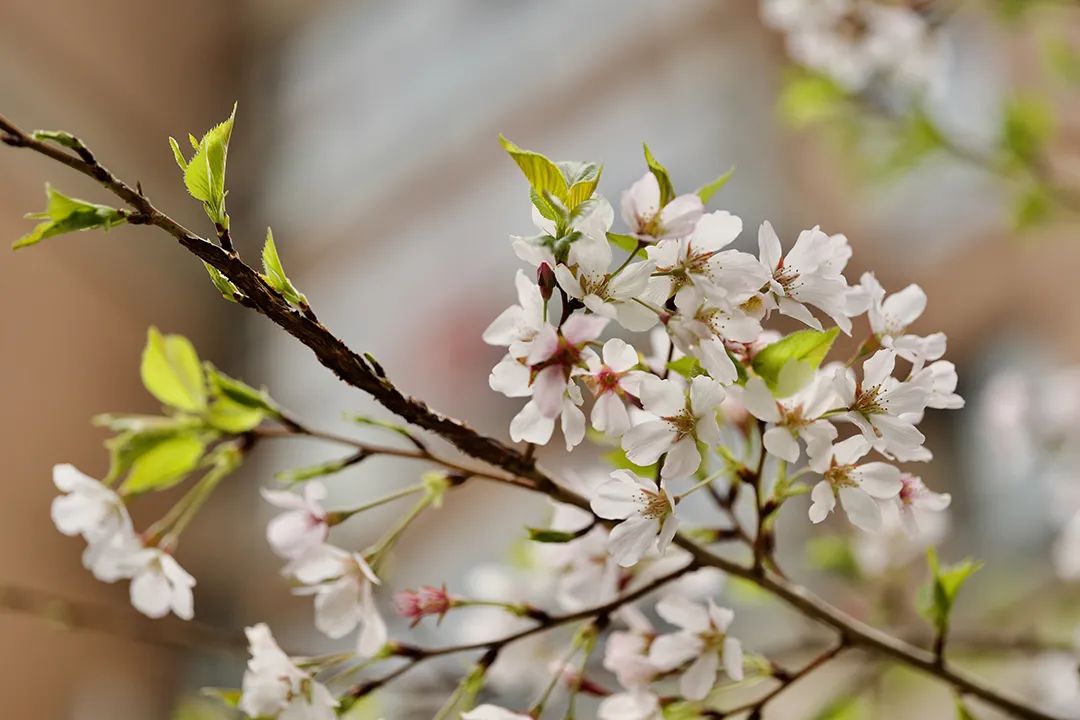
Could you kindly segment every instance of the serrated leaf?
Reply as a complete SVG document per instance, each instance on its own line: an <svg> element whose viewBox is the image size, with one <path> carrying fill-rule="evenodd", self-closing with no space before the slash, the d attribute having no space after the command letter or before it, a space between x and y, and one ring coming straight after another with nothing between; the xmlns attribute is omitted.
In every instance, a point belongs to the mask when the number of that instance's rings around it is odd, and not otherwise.
<svg viewBox="0 0 1080 720"><path fill-rule="evenodd" d="M569 201L569 187L562 171L555 163L542 154L521 148L500 134L499 139L504 150L508 153L524 174L532 189L542 197L545 192L551 193L565 204Z"/></svg>
<svg viewBox="0 0 1080 720"><path fill-rule="evenodd" d="M204 209L212 221L223 227L228 227L228 219L225 209L225 177L227 154L236 112L235 103L231 115L206 133L198 142L192 136L188 136L196 152L186 162L175 139L170 138L170 144L177 162L183 172L184 183L190 195L204 204Z"/></svg>
<svg viewBox="0 0 1080 720"><path fill-rule="evenodd" d="M136 494L167 489L178 483L185 475L196 467L202 457L205 447L203 440L194 433L173 436L157 444L136 458L122 487L124 494Z"/></svg>
<svg viewBox="0 0 1080 720"><path fill-rule="evenodd" d="M675 192L674 187L667 170L653 155L647 144L643 144L644 156L649 169L656 178L660 188L660 206L664 208L675 196Z"/></svg>
<svg viewBox="0 0 1080 720"><path fill-rule="evenodd" d="M202 262L207 271L214 285L225 299L235 303L237 302L240 294L238 288L216 268L206 262Z"/></svg>
<svg viewBox="0 0 1080 720"><path fill-rule="evenodd" d="M727 172L708 183L697 189L696 192L703 204L707 204L712 197L729 182L735 171L734 164Z"/></svg>
<svg viewBox="0 0 1080 720"><path fill-rule="evenodd" d="M555 530L556 529L526 527L528 534L529 540L542 543L566 543L574 540L580 537L578 533Z"/></svg>
<svg viewBox="0 0 1080 720"><path fill-rule="evenodd" d="M292 305L296 307L306 307L308 303L304 294L299 292L286 275L276 248L270 228L268 228L262 254L262 261L264 272L263 276L269 285L276 290Z"/></svg>
<svg viewBox="0 0 1080 720"><path fill-rule="evenodd" d="M162 335L154 326L148 330L148 340L143 352L140 372L143 383L148 391L164 404L185 411L199 413L207 408L208 395L205 379L198 356L192 344L185 337L178 335Z"/></svg>
<svg viewBox="0 0 1080 720"><path fill-rule="evenodd" d="M561 223L564 224L568 221L565 216L561 217L557 207L542 195L538 194L534 189L530 188L530 198L533 204L537 209L541 216L557 224Z"/></svg>
<svg viewBox="0 0 1080 720"><path fill-rule="evenodd" d="M43 220L33 230L20 238L12 245L13 249L18 249L36 244L47 238L67 233L95 229L107 230L126 222L126 217L123 211L108 206L91 203L64 195L46 183L47 206L44 212L27 214L26 218Z"/></svg>
<svg viewBox="0 0 1080 720"><path fill-rule="evenodd" d="M755 372L761 377L772 392L779 397L784 397L799 389L808 372L812 374L819 367L832 346L839 331L837 327L824 332L808 329L794 332L761 350L753 359L752 366Z"/></svg>

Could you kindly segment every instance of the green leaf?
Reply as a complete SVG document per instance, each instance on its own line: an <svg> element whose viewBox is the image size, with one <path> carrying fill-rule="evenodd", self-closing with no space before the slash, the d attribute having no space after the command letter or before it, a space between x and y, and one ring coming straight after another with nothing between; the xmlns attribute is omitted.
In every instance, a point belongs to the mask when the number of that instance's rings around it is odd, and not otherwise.
<svg viewBox="0 0 1080 720"><path fill-rule="evenodd" d="M164 404L185 411L199 413L207 408L208 395L204 375L195 348L185 337L178 335L162 335L154 326L148 330L148 340L143 352L140 371L143 383L148 391Z"/></svg>
<svg viewBox="0 0 1080 720"><path fill-rule="evenodd" d="M956 716L957 720L977 720L974 714L969 709L964 701L961 697L956 697Z"/></svg>
<svg viewBox="0 0 1080 720"><path fill-rule="evenodd" d="M732 177L735 171L734 164L727 172L708 183L697 189L696 192L703 204L707 204L714 194L724 187Z"/></svg>
<svg viewBox="0 0 1080 720"><path fill-rule="evenodd" d="M660 207L666 206L675 196L675 192L673 184L665 167L657 161L647 145L643 143L644 155L649 169L656 178L660 188L661 197L660 202Z"/></svg>
<svg viewBox="0 0 1080 720"><path fill-rule="evenodd" d="M266 389L258 390L243 382L227 375L207 361L203 366L212 391L217 396L228 398L233 402L249 408L261 410L270 417L280 417L280 410L270 397Z"/></svg>
<svg viewBox="0 0 1080 720"><path fill-rule="evenodd" d="M50 141L71 149L79 149L83 147L82 143L73 135L69 132L61 131L36 130L31 133L31 137L36 140L43 142Z"/></svg>
<svg viewBox="0 0 1080 720"><path fill-rule="evenodd" d="M27 219L38 219L42 220L31 232L23 236L12 245L13 249L18 249L36 244L44 239L66 233L94 229L106 230L126 222L126 217L123 211L107 206L95 204L67 196L54 189L46 183L47 206L45 211L26 215Z"/></svg>
<svg viewBox="0 0 1080 720"><path fill-rule="evenodd" d="M204 426L202 420L189 416L170 417L152 416L117 416L105 415L94 418L95 425L105 425L118 434L104 442L110 457L110 469L103 482L110 485L126 475L138 459L162 443L179 435L201 430Z"/></svg>
<svg viewBox="0 0 1080 720"><path fill-rule="evenodd" d="M347 457L335 459L304 467L282 471L275 474L275 478L281 482L290 484L304 482L311 479L332 475L358 462L356 453Z"/></svg>
<svg viewBox="0 0 1080 720"><path fill-rule="evenodd" d="M982 563L968 558L949 566L940 566L935 549L930 547L927 552L927 562L932 574L931 583L927 589L919 610L924 617L931 622L939 634L943 635L948 629L950 616L958 593L965 581L982 567Z"/></svg>
<svg viewBox="0 0 1080 720"><path fill-rule="evenodd" d="M410 430L403 425L389 421L367 416L355 415L347 415L348 419L357 424L373 427L399 435L414 445L419 445L418 441Z"/></svg>
<svg viewBox="0 0 1080 720"><path fill-rule="evenodd" d="M237 302L240 294L238 288L216 268L204 261L203 264L211 278L214 285L225 299L235 303Z"/></svg>
<svg viewBox="0 0 1080 720"><path fill-rule="evenodd" d="M657 465L641 466L635 464L628 459L624 450L618 447L602 455L603 459L607 461L614 469L628 469L643 477L655 477Z"/></svg>
<svg viewBox="0 0 1080 720"><path fill-rule="evenodd" d="M204 696L215 699L223 703L229 707L238 707L242 694L241 690L229 688L218 688L205 687L200 690Z"/></svg>
<svg viewBox="0 0 1080 720"><path fill-rule="evenodd" d="M452 486L450 479L446 472L442 471L432 471L424 474L422 478L426 499L431 506L436 509L441 507L446 493Z"/></svg>
<svg viewBox="0 0 1080 720"><path fill-rule="evenodd" d="M526 527L530 541L544 543L566 543L574 540L581 536L578 533L555 530L556 529Z"/></svg>
<svg viewBox="0 0 1080 720"><path fill-rule="evenodd" d="M1022 188L1015 198L1013 208L1013 224L1016 230L1021 231L1030 230L1044 223L1053 216L1053 201L1046 187L1039 183L1032 183Z"/></svg>
<svg viewBox="0 0 1080 720"><path fill-rule="evenodd" d="M140 455L132 464L130 472L122 487L124 494L135 494L166 489L175 485L189 472L197 466L204 452L205 444L199 436L193 433L174 436L159 443Z"/></svg>
<svg viewBox="0 0 1080 720"><path fill-rule="evenodd" d="M1029 97L1017 97L1010 100L1005 107L1002 135L1002 144L1007 154L1018 164L1023 167L1030 166L1040 160L1045 144L1053 132L1053 114L1047 103L1041 99Z"/></svg>
<svg viewBox="0 0 1080 720"><path fill-rule="evenodd" d="M170 138L170 144L177 162L182 169L185 185L191 196L203 203L206 213L215 224L228 228L228 217L225 211L225 173L228 147L231 137L236 111L235 103L232 113L227 119L210 130L197 142L191 138L195 153L190 159L186 161L175 139Z"/></svg>
<svg viewBox="0 0 1080 720"><path fill-rule="evenodd" d="M857 579L861 577L861 572L852 549L850 538L838 535L828 535L811 538L806 545L807 564L812 568L835 574L848 579Z"/></svg>
<svg viewBox="0 0 1080 720"><path fill-rule="evenodd" d="M697 358L687 355L667 363L667 368L672 371L688 379L704 374L705 372Z"/></svg>
<svg viewBox="0 0 1080 720"><path fill-rule="evenodd" d="M592 198L601 176L602 167L594 163L586 163L562 161L556 163L562 173L569 188L566 200L567 207L572 211L583 203Z"/></svg>
<svg viewBox="0 0 1080 720"><path fill-rule="evenodd" d="M796 391L803 385L808 373L812 374L820 365L831 348L840 329L834 327L825 332L809 329L797 331L766 347L755 356L752 362L753 369L765 382L775 396L784 397Z"/></svg>
<svg viewBox="0 0 1080 720"><path fill-rule="evenodd" d="M628 253L637 252L638 256L645 257L646 255L644 248L639 248L638 239L629 235L608 232L607 237L608 241L620 249Z"/></svg>
<svg viewBox="0 0 1080 720"><path fill-rule="evenodd" d="M559 166L542 154L521 148L500 134L499 138L502 146L520 168L535 193L543 198L545 192L551 193L565 204L568 204L570 195L567 180ZM597 181L600 176L597 172ZM585 183L590 182L584 178Z"/></svg>
<svg viewBox="0 0 1080 720"><path fill-rule="evenodd" d="M788 124L795 128L802 128L827 120L841 112L847 97L844 89L826 76L800 70L792 70L785 75L779 101L780 114Z"/></svg>
<svg viewBox="0 0 1080 720"><path fill-rule="evenodd" d="M534 189L530 188L530 197L534 206L536 207L541 216L559 225L567 223L567 217L559 212L559 208L551 202L543 195L538 194Z"/></svg>
<svg viewBox="0 0 1080 720"><path fill-rule="evenodd" d="M829 703L819 712L812 716L813 720L858 720L862 715L862 702L858 695L845 695L835 699Z"/></svg>
<svg viewBox="0 0 1080 720"><path fill-rule="evenodd" d="M268 228L265 242L262 253L262 260L264 271L264 277L269 285L276 290L292 305L296 307L307 307L308 303L304 294L299 292L286 275L282 266L270 228Z"/></svg>
<svg viewBox="0 0 1080 720"><path fill-rule="evenodd" d="M212 402L205 416L206 422L212 427L225 433L238 434L246 432L258 426L266 416L262 410L250 407L237 403L226 397L220 397Z"/></svg>

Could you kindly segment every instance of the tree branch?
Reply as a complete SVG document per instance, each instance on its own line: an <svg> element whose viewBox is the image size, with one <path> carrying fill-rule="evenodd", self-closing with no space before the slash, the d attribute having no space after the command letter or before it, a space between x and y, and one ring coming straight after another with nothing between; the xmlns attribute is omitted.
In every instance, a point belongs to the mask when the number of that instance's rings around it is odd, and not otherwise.
<svg viewBox="0 0 1080 720"><path fill-rule="evenodd" d="M10 146L28 148L92 178L129 205L134 211L127 216L130 223L154 225L166 231L190 252L225 275L244 295L243 304L260 312L313 351L320 362L346 383L371 395L378 403L408 422L438 435L465 453L528 482L512 483L592 512L587 499L555 483L542 469L520 452L495 439L481 434L462 422L432 410L427 404L404 394L393 385L379 366L366 360L339 340L310 313L298 312L255 271L237 256L200 237L156 208L140 189L133 189L102 166L88 150L70 153L35 139L0 115L0 141ZM695 567L713 567L756 584L781 599L806 616L837 630L847 643L873 651L946 682L962 693L974 695L999 708L1026 720L1055 720L1053 716L1005 695L986 682L938 663L931 653L908 644L848 616L806 590L765 569L748 568L709 551L681 535L675 542L690 554ZM544 629L541 625L505 640L511 642ZM443 649L439 654L464 651L468 646ZM578 615L562 616L564 623L583 618Z"/></svg>

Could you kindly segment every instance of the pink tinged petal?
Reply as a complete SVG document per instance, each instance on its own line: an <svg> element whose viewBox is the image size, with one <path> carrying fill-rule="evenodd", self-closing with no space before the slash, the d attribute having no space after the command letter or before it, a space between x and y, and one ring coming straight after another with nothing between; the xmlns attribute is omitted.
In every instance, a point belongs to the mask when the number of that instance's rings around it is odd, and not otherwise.
<svg viewBox="0 0 1080 720"><path fill-rule="evenodd" d="M765 431L763 438L763 443L767 451L777 457L788 462L796 462L800 455L800 448L797 440L788 428L779 426L774 426Z"/></svg>
<svg viewBox="0 0 1080 720"><path fill-rule="evenodd" d="M780 241L770 222L766 221L759 227L758 237L759 253L760 261L768 270L770 274L778 267L782 254L782 250Z"/></svg>
<svg viewBox="0 0 1080 720"><path fill-rule="evenodd" d="M661 555L664 554L674 538L679 528L679 520L673 512L665 518L660 530L657 540L657 550Z"/></svg>
<svg viewBox="0 0 1080 720"><path fill-rule="evenodd" d="M895 363L895 354L892 350L883 349L878 351L863 363L863 387L868 389L881 384L892 373Z"/></svg>
<svg viewBox="0 0 1080 720"><path fill-rule="evenodd" d="M841 504L850 522L857 527L868 532L876 533L880 531L882 526L882 517L880 508L875 500L865 491L859 488L843 487L838 492Z"/></svg>
<svg viewBox="0 0 1080 720"><path fill-rule="evenodd" d="M811 492L811 504L808 513L810 521L816 524L825 520L835 507L836 501L831 485L827 481L823 480L814 486Z"/></svg>
<svg viewBox="0 0 1080 720"><path fill-rule="evenodd" d="M696 635L686 632L678 632L659 636L653 642L649 650L649 661L659 669L665 672L677 669L698 656L702 648L702 643Z"/></svg>
<svg viewBox="0 0 1080 720"><path fill-rule="evenodd" d="M557 351L559 343L557 331L551 324L545 324L539 331L534 338L530 347L526 362L531 365L536 365L549 359Z"/></svg>
<svg viewBox="0 0 1080 720"><path fill-rule="evenodd" d="M780 297L778 304L778 308L780 313L795 319L818 331L822 331L822 325L820 321L816 319L804 304L788 297Z"/></svg>
<svg viewBox="0 0 1080 720"><path fill-rule="evenodd" d="M630 567L634 565L650 550L655 547L659 525L656 520L637 517L632 517L625 520L612 529L608 539L608 551L621 567Z"/></svg>
<svg viewBox="0 0 1080 720"><path fill-rule="evenodd" d="M681 478L690 476L697 470L701 462L701 456L697 446L697 441L691 436L686 436L681 439L670 448L664 462L661 472L662 478Z"/></svg>
<svg viewBox="0 0 1080 720"><path fill-rule="evenodd" d="M748 411L755 417L766 422L778 422L781 417L776 400L763 380L758 377L751 377L745 384L743 395L743 403Z"/></svg>
<svg viewBox="0 0 1080 720"><path fill-rule="evenodd" d="M682 675L679 685L680 691L686 699L694 701L703 700L709 693L715 683L719 666L719 657L715 651L707 651L698 656Z"/></svg>
<svg viewBox="0 0 1080 720"><path fill-rule="evenodd" d="M656 610L660 617L671 624L691 633L701 633L709 630L711 619L707 608L699 603L694 602L681 595L667 595L657 603Z"/></svg>
<svg viewBox="0 0 1080 720"><path fill-rule="evenodd" d="M559 286L571 297L579 300L584 297L584 290L580 282L570 270L564 264L559 264L554 269L554 273Z"/></svg>
<svg viewBox="0 0 1080 720"><path fill-rule="evenodd" d="M832 449L833 455L838 465L851 465L864 456L869 452L871 447L864 437L857 435L836 444Z"/></svg>
<svg viewBox="0 0 1080 720"><path fill-rule="evenodd" d="M294 510L278 515L268 523L266 533L267 539L275 553L284 558L295 558L309 549L322 543L328 535L328 526L319 519L315 518L306 510Z"/></svg>
<svg viewBox="0 0 1080 720"><path fill-rule="evenodd" d="M726 211L716 211L702 216L695 227L690 239L693 248L697 253L708 252L715 252L725 247L735 240L742 231L743 224L740 218Z"/></svg>
<svg viewBox="0 0 1080 720"><path fill-rule="evenodd" d="M585 436L586 426L584 413L568 398L564 401L561 419L561 427L568 452L582 442Z"/></svg>
<svg viewBox="0 0 1080 720"><path fill-rule="evenodd" d="M647 421L633 427L623 436L622 446L628 458L632 462L638 465L646 466L656 462L662 454L668 451L676 440L677 433L668 422L661 420Z"/></svg>
<svg viewBox="0 0 1080 720"><path fill-rule="evenodd" d="M554 418L545 417L540 411L535 401L529 401L511 421L509 432L512 440L516 442L529 442L540 445L544 445L549 441L554 430L555 423Z"/></svg>
<svg viewBox="0 0 1080 720"><path fill-rule="evenodd" d="M540 371L533 381L533 400L542 415L547 418L556 418L560 414L564 397L567 389L567 379L561 366L553 365Z"/></svg>
<svg viewBox="0 0 1080 720"><path fill-rule="evenodd" d="M647 221L656 215L660 208L660 192L659 183L651 171L646 173L627 190L623 192L621 200L621 216L624 223L635 232L639 229L639 221Z"/></svg>
<svg viewBox="0 0 1080 720"><path fill-rule="evenodd" d="M737 638L726 637L723 646L723 658L725 670L729 678L737 682L742 681L744 677L743 668L743 653L741 643Z"/></svg>
<svg viewBox="0 0 1080 720"><path fill-rule="evenodd" d="M693 231L704 212L704 206L699 196L695 193L688 193L677 197L672 200L661 210L660 221L662 235L668 237L680 237L688 234Z"/></svg>
<svg viewBox="0 0 1080 720"><path fill-rule="evenodd" d="M609 321L605 318L581 314L571 315L562 326L562 333L566 340L575 345L579 345L596 339L603 331Z"/></svg>
<svg viewBox="0 0 1080 720"><path fill-rule="evenodd" d="M889 499L897 496L902 488L901 473L899 469L892 465L881 462L872 462L858 466L852 473L853 478L858 482L860 487L873 497L881 499Z"/></svg>
<svg viewBox="0 0 1080 720"><path fill-rule="evenodd" d="M265 488L261 488L260 493L265 501L274 506L282 509L291 510L306 510L307 506L302 497L294 492L283 490L273 490Z"/></svg>
<svg viewBox="0 0 1080 720"><path fill-rule="evenodd" d="M321 481L316 480L312 480L305 483L303 487L302 494L304 501L309 508L321 510L321 502L327 498L327 490L325 486Z"/></svg>
<svg viewBox="0 0 1080 720"><path fill-rule="evenodd" d="M633 346L618 338L612 338L605 343L602 350L603 363L616 373L622 373L628 371L638 364L638 355Z"/></svg>

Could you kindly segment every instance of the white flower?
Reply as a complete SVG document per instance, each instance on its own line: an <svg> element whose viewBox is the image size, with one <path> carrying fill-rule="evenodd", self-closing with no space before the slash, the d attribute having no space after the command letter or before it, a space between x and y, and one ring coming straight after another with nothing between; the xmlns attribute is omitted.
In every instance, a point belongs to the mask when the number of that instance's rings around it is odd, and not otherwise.
<svg viewBox="0 0 1080 720"><path fill-rule="evenodd" d="M88 544L82 556L82 561L85 568L91 571L97 580L108 583L130 578L134 572L131 561L134 556L143 550L143 544L132 528L128 528L115 533L103 539Z"/></svg>
<svg viewBox="0 0 1080 720"><path fill-rule="evenodd" d="M602 358L590 350L585 351L586 371L578 371L582 379L593 394L595 399L590 418L593 426L596 430L618 436L622 435L630 428L630 421L624 400L625 396L637 394L644 372L631 372L638 364L638 355L633 346L618 338L611 338L602 347Z"/></svg>
<svg viewBox="0 0 1080 720"><path fill-rule="evenodd" d="M636 688L632 691L610 695L602 701L597 711L599 720L663 720L663 715L659 699L656 695L644 688Z"/></svg>
<svg viewBox="0 0 1080 720"><path fill-rule="evenodd" d="M132 532L132 521L121 497L99 481L86 475L70 464L59 464L53 467L53 480L56 487L64 494L54 499L51 508L52 519L58 530L68 536L81 535L91 544L108 539L118 532Z"/></svg>
<svg viewBox="0 0 1080 720"><path fill-rule="evenodd" d="M848 287L842 272L851 255L851 250L844 235L827 235L817 227L801 232L792 248L784 256L780 241L770 223L766 221L760 227L758 234L760 262L769 275L769 307L777 307L780 313L794 318L817 330L823 329L820 321L812 315L807 306L816 307L829 316L843 332L850 335L851 325L848 301Z"/></svg>
<svg viewBox="0 0 1080 720"><path fill-rule="evenodd" d="M920 477L907 473L902 473L900 477L902 486L898 496L899 517L903 528L912 537L919 535L931 521L926 517L944 512L951 503L951 495L947 493L939 493L932 491L925 485Z"/></svg>
<svg viewBox="0 0 1080 720"><path fill-rule="evenodd" d="M927 385L929 389L926 407L938 409L958 409L964 407L964 399L955 392L958 382L957 372L953 363L945 360L939 360L924 368L911 379L914 383Z"/></svg>
<svg viewBox="0 0 1080 720"><path fill-rule="evenodd" d="M692 233L682 238L665 239L647 249L648 256L655 262L657 273L666 273L659 278L664 283L665 297L675 295L677 302L690 288L699 288L707 297L725 299L736 295L741 303L748 294L757 292L769 279L769 275L753 255L735 250L720 252L742 232L742 219L723 210L701 216Z"/></svg>
<svg viewBox="0 0 1080 720"><path fill-rule="evenodd" d="M676 380L648 377L641 383L641 399L645 410L657 418L634 426L623 437L622 446L631 462L643 466L653 464L666 452L666 457L661 472L662 478L678 478L690 476L698 469L702 458L697 446L698 440L712 446L720 439L716 413L725 396L724 386L712 378L697 376L691 380L688 394Z"/></svg>
<svg viewBox="0 0 1080 720"><path fill-rule="evenodd" d="M825 477L811 491L812 503L809 510L809 518L814 524L822 522L835 507L837 497L852 524L869 532L878 532L882 524L881 510L875 499L891 499L897 497L903 487L900 470L894 466L880 462L873 462L856 465L857 461L870 451L871 445L864 437L857 435L832 446L821 453L810 457L810 467Z"/></svg>
<svg viewBox="0 0 1080 720"><path fill-rule="evenodd" d="M678 529L678 520L675 514L674 500L662 482L659 488L653 480L642 478L627 470L617 470L611 473L611 479L598 487L590 504L594 513L600 517L622 521L611 532L608 542L609 552L623 568L633 566L649 551L655 548L662 553L670 543Z"/></svg>
<svg viewBox="0 0 1080 720"><path fill-rule="evenodd" d="M895 363L895 351L884 349L878 351L864 362L862 383L857 382L853 371L849 368L838 368L835 377L835 387L842 407L849 408L845 417L855 424L870 443L887 455L893 455L902 460L926 460L930 458L930 452L922 446L925 438L912 422L925 408L930 397L931 375L921 375L902 382L891 376Z"/></svg>
<svg viewBox="0 0 1080 720"><path fill-rule="evenodd" d="M646 617L638 609L628 605L620 609L618 615L627 625L629 629L612 631L606 640L603 667L613 673L623 688L644 688L660 673L659 669L650 662L648 655L649 647L656 635L656 631Z"/></svg>
<svg viewBox="0 0 1080 720"><path fill-rule="evenodd" d="M894 349L898 355L912 363L914 372L920 370L925 362L941 359L946 350L946 338L943 332L924 337L907 333L908 327L920 317L925 310L927 299L925 292L917 285L912 284L902 290L887 296L885 291L872 273L864 273L858 287L852 289L852 294L861 293L868 303L868 317L872 331L882 347Z"/></svg>
<svg viewBox="0 0 1080 720"><path fill-rule="evenodd" d="M523 358L527 356L533 339L545 325L544 303L539 287L519 269L514 277L518 296L518 304L505 309L488 327L482 335L484 342L493 345L507 347L511 358Z"/></svg>
<svg viewBox="0 0 1080 720"><path fill-rule="evenodd" d="M375 656L387 641L387 628L374 602L374 586L381 583L361 554L348 552L331 545L321 545L293 561L284 571L306 585L293 591L299 595L315 595L315 626L331 639L343 638L359 625L361 629L358 639L358 654L365 658Z"/></svg>
<svg viewBox="0 0 1080 720"><path fill-rule="evenodd" d="M809 455L825 448L837 437L837 429L827 420L819 417L834 406L835 393L832 388L831 378L826 373L817 373L807 387L786 399L776 399L769 390L764 381L757 377L750 378L744 387L743 401L747 410L758 419L770 423L763 435L763 444L770 453L788 462L796 462L800 455L798 437L805 441Z"/></svg>
<svg viewBox="0 0 1080 720"><path fill-rule="evenodd" d="M661 191L655 175L651 171L646 173L627 190L623 192L621 200L621 217L633 235L640 238L654 240L679 237L689 234L704 213L704 206L699 196L694 193L680 195L661 208Z"/></svg>
<svg viewBox="0 0 1080 720"><path fill-rule="evenodd" d="M276 490L261 489L262 496L269 504L287 511L278 515L268 523L266 533L267 539L275 553L286 559L298 557L322 544L328 536L327 514L321 503L327 496L326 488L320 481L312 480L304 484L300 493Z"/></svg>
<svg viewBox="0 0 1080 720"><path fill-rule="evenodd" d="M512 711L502 707L490 704L484 704L460 715L462 720L533 720L532 716Z"/></svg>
<svg viewBox="0 0 1080 720"><path fill-rule="evenodd" d="M688 700L703 700L714 686L722 658L725 671L732 680L739 681L743 679L743 656L741 643L726 634L734 615L732 610L719 607L709 598L705 607L678 596L669 596L658 603L656 609L661 617L681 629L677 632L659 636L652 643L649 653L650 661L663 671L673 671L690 662L680 679L680 692Z"/></svg>
<svg viewBox="0 0 1080 720"><path fill-rule="evenodd" d="M639 261L630 263L615 275L609 273L612 257L611 247L606 237L596 238L585 236L572 243L568 255L568 264L560 264L553 269L559 284L571 298L581 301L586 308L596 314L616 321L629 330L637 332L648 330L658 322L658 314L636 301L644 295L654 268L653 261Z"/></svg>
<svg viewBox="0 0 1080 720"><path fill-rule="evenodd" d="M146 547L127 557L123 562L128 568L126 575L132 578L130 586L130 600L135 609L151 618L160 618L172 612L181 619L190 620L194 617L192 589L196 583L195 579L183 569L171 555L155 547Z"/></svg>
<svg viewBox="0 0 1080 720"><path fill-rule="evenodd" d="M276 643L268 627L263 623L246 629L251 657L242 681L242 691L239 707L249 718L277 718L281 720L334 720L337 716L335 709L339 703L324 685L314 680L310 674L298 668Z"/></svg>

